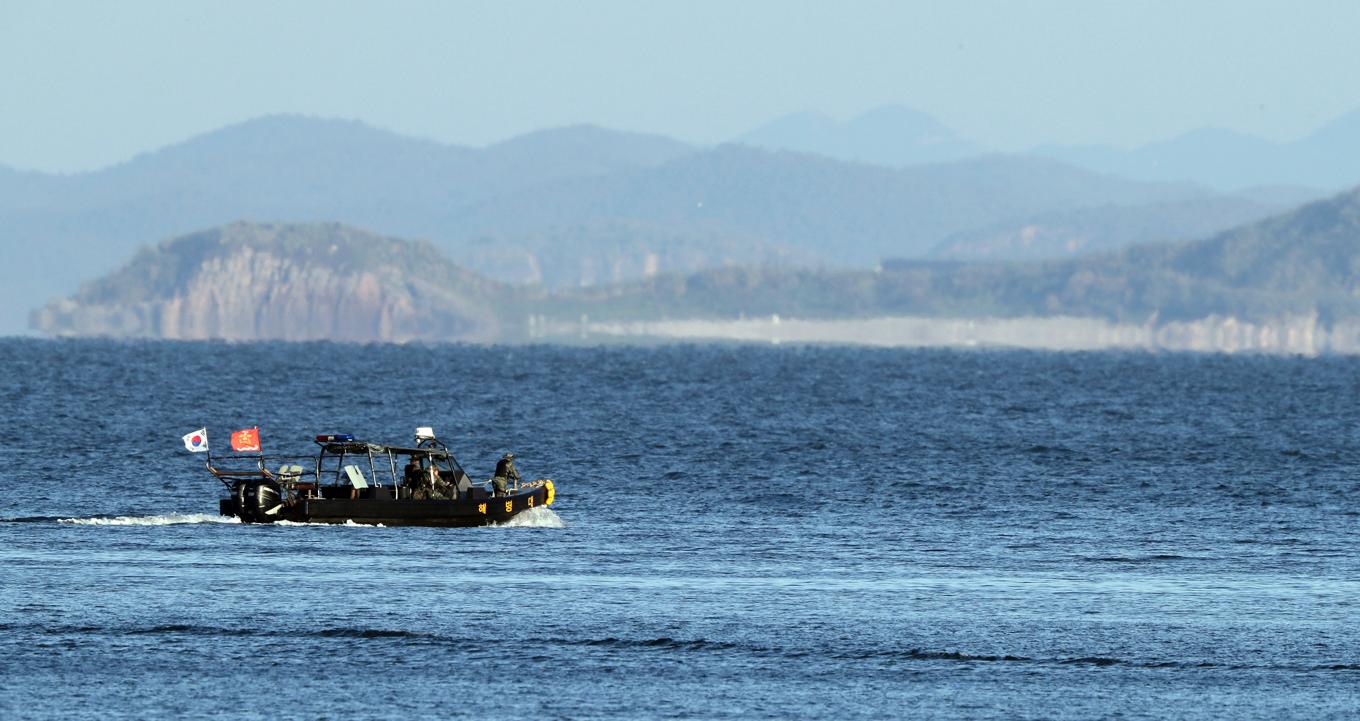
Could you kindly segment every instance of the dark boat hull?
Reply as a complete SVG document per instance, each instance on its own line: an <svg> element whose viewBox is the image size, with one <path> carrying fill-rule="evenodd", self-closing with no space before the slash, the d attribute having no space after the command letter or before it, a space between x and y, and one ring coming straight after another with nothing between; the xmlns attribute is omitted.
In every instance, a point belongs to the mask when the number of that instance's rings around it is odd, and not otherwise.
<svg viewBox="0 0 1360 721"><path fill-rule="evenodd" d="M553 502L554 488L549 482L511 495L451 500L303 498L283 507L270 520L285 520L294 522L396 526L433 526L456 527L480 526L504 522L529 509L549 506ZM220 511L222 515L239 517L248 522L253 520L239 512L235 499L221 499Z"/></svg>

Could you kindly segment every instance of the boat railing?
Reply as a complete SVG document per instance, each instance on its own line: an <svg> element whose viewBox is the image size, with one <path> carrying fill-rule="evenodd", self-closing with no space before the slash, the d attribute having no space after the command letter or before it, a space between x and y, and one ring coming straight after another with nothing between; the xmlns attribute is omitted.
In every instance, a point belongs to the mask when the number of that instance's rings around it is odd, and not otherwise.
<svg viewBox="0 0 1360 721"><path fill-rule="evenodd" d="M536 479L531 481L516 480L510 483L507 488L507 493L516 494L521 492L538 488L546 484L551 479Z"/></svg>
<svg viewBox="0 0 1360 721"><path fill-rule="evenodd" d="M205 466L209 472L230 489L236 482L258 479L269 479L273 477L265 467L263 455L236 455L216 456L209 450L206 455Z"/></svg>
<svg viewBox="0 0 1360 721"><path fill-rule="evenodd" d="M278 482L283 485L289 485L300 482L309 477L314 481L316 477L315 457L267 456L260 454L213 455L210 451L205 459L205 466L210 473L229 487L238 481L249 480L266 480Z"/></svg>

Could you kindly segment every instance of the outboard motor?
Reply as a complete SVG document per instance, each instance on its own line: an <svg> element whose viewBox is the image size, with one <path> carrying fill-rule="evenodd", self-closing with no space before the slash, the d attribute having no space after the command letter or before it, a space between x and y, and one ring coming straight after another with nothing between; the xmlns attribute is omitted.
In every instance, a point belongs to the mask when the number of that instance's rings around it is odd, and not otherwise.
<svg viewBox="0 0 1360 721"><path fill-rule="evenodd" d="M231 514L244 520L246 519L245 512L250 482L245 480L237 480L233 485L231 491Z"/></svg>
<svg viewBox="0 0 1360 721"><path fill-rule="evenodd" d="M277 512L271 515L269 512L282 504L283 500L282 490L278 484L271 480L238 482L232 493L237 501L238 514L243 521L249 523L270 523L278 519Z"/></svg>

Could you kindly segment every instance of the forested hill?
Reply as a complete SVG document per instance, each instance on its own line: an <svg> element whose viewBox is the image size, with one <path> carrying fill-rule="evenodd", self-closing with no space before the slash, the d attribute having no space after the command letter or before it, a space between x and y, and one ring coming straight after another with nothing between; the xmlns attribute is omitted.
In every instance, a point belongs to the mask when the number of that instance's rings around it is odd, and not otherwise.
<svg viewBox="0 0 1360 721"><path fill-rule="evenodd" d="M1360 317L1360 188L1203 240L1144 245L1074 260L1038 262L956 262L903 260L886 262L880 271L791 270L774 268L730 268L656 279L619 288L577 292L572 303L560 303L556 311L566 318L585 313L601 319L675 318L778 314L799 317L838 318L901 315L966 317L1073 316L1137 323L1194 319L1217 315L1253 321L1298 314L1316 314L1323 320Z"/></svg>
<svg viewBox="0 0 1360 721"><path fill-rule="evenodd" d="M49 334L182 339L406 341L413 340L493 340L501 335L495 303L506 295L502 286L452 264L428 243L400 240L337 224L233 224L143 248L119 271L84 285L73 297L52 302L31 314L31 326Z"/></svg>

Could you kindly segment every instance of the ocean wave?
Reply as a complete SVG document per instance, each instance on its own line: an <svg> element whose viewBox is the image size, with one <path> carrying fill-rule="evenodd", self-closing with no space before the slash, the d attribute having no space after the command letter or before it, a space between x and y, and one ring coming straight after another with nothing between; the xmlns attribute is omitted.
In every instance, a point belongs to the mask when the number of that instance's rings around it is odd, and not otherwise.
<svg viewBox="0 0 1360 721"><path fill-rule="evenodd" d="M552 642L579 646L699 652L722 652L733 651L765 656L773 655L789 658L799 658L813 655L840 661L995 663L1000 664L1011 663L1044 666L1084 666L1095 667L1122 666L1151 669L1207 669L1212 668L1245 669L1263 667L1232 665L1201 661L1160 661L1125 659L1100 655L1040 657L1005 654L970 653L958 651L915 648L905 649L888 649L838 650L786 648L701 639L686 640L663 637L648 639L628 639L608 637L601 639L570 640L556 639ZM1343 664L1316 666L1267 666L1292 671L1347 670L1350 666Z"/></svg>
<svg viewBox="0 0 1360 721"><path fill-rule="evenodd" d="M1129 662L1122 659L1108 657L1093 656L1089 657L1080 657L1059 659L1055 662L1065 665L1080 665L1107 666L1121 664L1129 664ZM1137 665L1148 666L1151 664L1134 664ZM1184 667L1186 664L1180 664L1179 667Z"/></svg>
<svg viewBox="0 0 1360 721"><path fill-rule="evenodd" d="M900 651L889 651L874 655L890 658L913 660L931 660L967 662L971 661L982 662L1035 662L1032 658L1014 655L967 654L955 651L936 651L917 649L911 649Z"/></svg>
<svg viewBox="0 0 1360 721"><path fill-rule="evenodd" d="M1153 554L1145 556L1093 556L1083 557L1083 560L1094 562L1135 564L1174 561L1208 560L1200 557L1187 556L1172 554Z"/></svg>
<svg viewBox="0 0 1360 721"><path fill-rule="evenodd" d="M198 524L231 524L241 522L238 518L205 513L170 513L151 516L97 516L81 518L57 518L57 522L65 524L99 526L156 526Z"/></svg>
<svg viewBox="0 0 1360 721"><path fill-rule="evenodd" d="M639 652L733 653L798 659L812 656L839 661L854 662L867 661L909 663L949 662L1104 668L1112 666L1153 670L1273 670L1289 672L1352 672L1360 670L1360 664L1343 660L1284 663L1230 663L1219 660L1189 659L1138 659L1098 655L1041 657L998 653L971 653L963 651L920 648L827 649L775 646L700 638L685 639L665 636L646 638L609 637L599 638L544 638L539 642L554 645ZM302 629L258 629L187 624L164 624L140 627L70 626L50 626L18 624L0 624L0 630L16 631L29 630L47 635L184 636L235 638L291 636L297 638L391 641L464 647L473 642L495 641L479 635L450 634L374 627L363 625ZM523 644L525 639L506 639L506 644Z"/></svg>
<svg viewBox="0 0 1360 721"><path fill-rule="evenodd" d="M687 640L660 637L649 639L626 639L614 637L608 637L601 639L555 639L555 643L594 647L631 648L689 651L715 651L732 650L767 651L765 649L732 642L710 641L702 638Z"/></svg>
<svg viewBox="0 0 1360 721"><path fill-rule="evenodd" d="M1083 666L1101 667L1119 665L1144 668L1201 668L1218 667L1220 664L1188 661L1141 661L1104 656L1051 657L1047 658L1005 654L982 654L914 648L903 650L873 650L862 653L831 654L832 658L851 659L887 659L909 661L954 661L964 663L1014 663L1040 665Z"/></svg>
<svg viewBox="0 0 1360 721"><path fill-rule="evenodd" d="M281 633L278 629L231 628L217 626L190 624L161 624L142 627L62 626L41 628L45 633L58 635L73 634L94 634L120 636L178 636L185 635L201 637L247 637L262 636L275 637ZM386 629L363 626L346 627L345 626L316 629L291 630L286 632L290 636L320 638L384 639L429 639L451 641L460 640L450 637L442 637L435 634L397 629Z"/></svg>
<svg viewBox="0 0 1360 721"><path fill-rule="evenodd" d="M550 508L545 506L528 509L516 515L507 521L501 523L491 524L495 527L522 527L545 528L565 528L567 523Z"/></svg>
<svg viewBox="0 0 1360 721"><path fill-rule="evenodd" d="M388 638L439 638L432 634L401 630L385 629L340 627L317 630L308 635L325 638L358 638L365 639Z"/></svg>
<svg viewBox="0 0 1360 721"><path fill-rule="evenodd" d="M118 632L128 635L172 635L187 634L211 636L222 635L225 629L184 624L166 624L151 627L127 629ZM77 630L84 632L105 631L94 627L84 627Z"/></svg>

